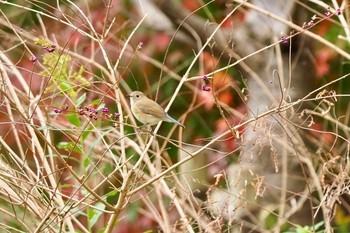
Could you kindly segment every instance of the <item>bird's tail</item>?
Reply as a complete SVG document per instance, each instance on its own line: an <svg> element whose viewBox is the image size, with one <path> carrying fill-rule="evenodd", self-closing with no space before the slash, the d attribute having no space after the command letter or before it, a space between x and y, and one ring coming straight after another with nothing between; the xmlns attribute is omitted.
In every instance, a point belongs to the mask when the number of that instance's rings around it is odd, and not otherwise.
<svg viewBox="0 0 350 233"><path fill-rule="evenodd" d="M178 125L183 128L185 128L185 126L173 118L167 114L167 116L170 121L171 122L172 122Z"/></svg>

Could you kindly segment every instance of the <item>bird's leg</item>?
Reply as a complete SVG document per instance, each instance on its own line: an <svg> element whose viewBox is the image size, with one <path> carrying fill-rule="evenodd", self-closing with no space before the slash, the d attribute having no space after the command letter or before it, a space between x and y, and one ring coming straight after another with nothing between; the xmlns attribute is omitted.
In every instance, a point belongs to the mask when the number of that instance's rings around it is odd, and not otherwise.
<svg viewBox="0 0 350 233"><path fill-rule="evenodd" d="M153 137L154 135L151 125L147 125L149 124L145 125L147 128L147 132L150 133Z"/></svg>
<svg viewBox="0 0 350 233"><path fill-rule="evenodd" d="M144 127L145 128L144 132L148 132L149 133L153 136L154 136L154 132L153 134L152 129L150 125L149 124L145 124L143 125L138 127L137 129L141 131Z"/></svg>

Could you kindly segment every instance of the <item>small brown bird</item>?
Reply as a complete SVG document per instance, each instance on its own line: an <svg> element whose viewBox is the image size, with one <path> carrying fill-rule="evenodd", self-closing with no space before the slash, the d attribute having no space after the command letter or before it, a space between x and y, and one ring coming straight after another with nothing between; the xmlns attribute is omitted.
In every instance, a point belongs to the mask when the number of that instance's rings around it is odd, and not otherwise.
<svg viewBox="0 0 350 233"><path fill-rule="evenodd" d="M167 114L165 111L159 104L152 100L146 97L143 93L138 91L135 91L127 95L130 97L131 106L131 110L136 119L142 123L146 125L153 125L157 124L162 121L171 122L175 123L183 128L185 128L185 126Z"/></svg>

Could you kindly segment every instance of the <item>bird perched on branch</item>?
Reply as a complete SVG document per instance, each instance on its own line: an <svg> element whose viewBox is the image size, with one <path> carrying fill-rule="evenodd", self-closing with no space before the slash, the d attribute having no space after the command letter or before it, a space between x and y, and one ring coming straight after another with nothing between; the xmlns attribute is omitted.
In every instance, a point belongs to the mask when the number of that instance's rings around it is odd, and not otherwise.
<svg viewBox="0 0 350 233"><path fill-rule="evenodd" d="M136 119L142 123L146 125L153 125L157 124L162 121L171 122L176 124L182 127L183 128L185 128L185 126L173 118L165 112L165 111L159 104L145 96L142 92L136 91L135 91L127 95L130 97L131 106L131 110Z"/></svg>

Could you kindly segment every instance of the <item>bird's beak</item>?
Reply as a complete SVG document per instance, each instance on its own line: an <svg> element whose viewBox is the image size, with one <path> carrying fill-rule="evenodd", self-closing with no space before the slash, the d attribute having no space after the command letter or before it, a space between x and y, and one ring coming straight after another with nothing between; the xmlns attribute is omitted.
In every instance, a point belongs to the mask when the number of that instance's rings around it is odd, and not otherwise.
<svg viewBox="0 0 350 233"><path fill-rule="evenodd" d="M129 97L132 97L132 94L130 93L126 95Z"/></svg>

